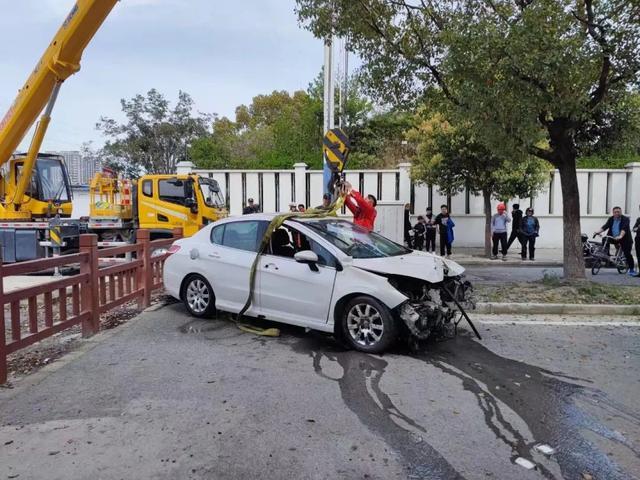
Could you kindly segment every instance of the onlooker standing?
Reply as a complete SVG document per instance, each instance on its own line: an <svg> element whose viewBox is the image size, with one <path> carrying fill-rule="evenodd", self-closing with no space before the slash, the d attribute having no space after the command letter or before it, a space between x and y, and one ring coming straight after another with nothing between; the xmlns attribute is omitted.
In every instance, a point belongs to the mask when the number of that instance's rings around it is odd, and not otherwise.
<svg viewBox="0 0 640 480"><path fill-rule="evenodd" d="M249 198L247 201L247 206L245 206L243 210L243 214L250 214L257 213L258 209L256 204L254 204L254 202L253 198Z"/></svg>
<svg viewBox="0 0 640 480"><path fill-rule="evenodd" d="M491 259L497 259L498 251L498 243L500 243L502 256L502 260L506 260L507 250L507 224L512 221L506 212L506 206L501 202L497 207L497 213L493 215L491 221L492 243L493 241L492 255Z"/></svg>
<svg viewBox="0 0 640 480"><path fill-rule="evenodd" d="M423 216L419 216L417 224L413 227L414 233L414 250L422 250L424 243L426 228L425 220Z"/></svg>
<svg viewBox="0 0 640 480"><path fill-rule="evenodd" d="M612 215L602 227L594 234L598 235L602 234L607 229L609 236L613 237L613 242L615 245L619 245L626 259L630 275L635 275L635 266L633 256L631 253L633 241L631 234L630 221L628 217L622 215L622 208L615 206L612 211Z"/></svg>
<svg viewBox="0 0 640 480"><path fill-rule="evenodd" d="M354 223L370 231L374 229L374 224L377 213L376 209L377 201L376 197L370 194L365 199L358 191L354 190L350 183L346 182L344 186L346 195L345 204L349 210L353 213L354 217L353 223Z"/></svg>
<svg viewBox="0 0 640 480"><path fill-rule="evenodd" d="M306 206L303 204L299 204L297 208L297 211L300 213L304 213L306 210Z"/></svg>
<svg viewBox="0 0 640 480"><path fill-rule="evenodd" d="M426 209L425 227L426 231L425 233L426 247L426 251L429 252L431 251L435 253L436 249L436 225L435 220L433 216L432 210L430 207Z"/></svg>
<svg viewBox="0 0 640 480"><path fill-rule="evenodd" d="M527 208L525 217L521 219L520 232L520 241L522 245L521 250L521 256L522 260L526 260L527 256L527 247L528 245L529 260L533 261L535 257L535 245L536 239L539 235L539 228L540 228L538 219L534 215L534 210L531 208ZM515 228L515 225L512 230Z"/></svg>
<svg viewBox="0 0 640 480"><path fill-rule="evenodd" d="M404 240L408 248L412 248L412 239L410 233L412 229L410 217L410 211L411 207L410 203L405 204L404 217Z"/></svg>
<svg viewBox="0 0 640 480"><path fill-rule="evenodd" d="M298 212L296 204L294 202L290 202L292 203L289 203L289 213L294 213Z"/></svg>
<svg viewBox="0 0 640 480"><path fill-rule="evenodd" d="M634 225L633 230L635 233L635 245L636 257L638 264L638 271L633 275L640 278L640 217L638 217Z"/></svg>
<svg viewBox="0 0 640 480"><path fill-rule="evenodd" d="M324 193L322 199L322 204L319 206L315 208L318 209L328 210L331 205L331 195L327 193Z"/></svg>
<svg viewBox="0 0 640 480"><path fill-rule="evenodd" d="M518 204L513 204L512 211L512 224L511 233L508 240L507 247L507 252L511 245L517 237L522 246L522 240L520 237L520 229L523 217L523 213L520 209Z"/></svg>
<svg viewBox="0 0 640 480"><path fill-rule="evenodd" d="M440 255L445 257L445 251L447 259L451 254L451 248L454 238L453 228L455 227L455 224L450 216L447 205L441 205L441 213L436 216L435 223L438 227L440 246Z"/></svg>

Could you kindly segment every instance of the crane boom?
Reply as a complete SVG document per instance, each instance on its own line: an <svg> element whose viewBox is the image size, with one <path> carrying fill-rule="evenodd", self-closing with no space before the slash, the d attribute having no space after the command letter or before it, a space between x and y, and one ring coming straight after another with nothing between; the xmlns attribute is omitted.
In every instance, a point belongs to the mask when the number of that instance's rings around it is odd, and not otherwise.
<svg viewBox="0 0 640 480"><path fill-rule="evenodd" d="M72 75L80 70L80 61L84 50L113 8L118 0L78 0L73 7L21 90L13 104L0 122L0 165L5 164L9 159L35 121L52 97L59 85ZM45 132L41 132L42 138Z"/></svg>

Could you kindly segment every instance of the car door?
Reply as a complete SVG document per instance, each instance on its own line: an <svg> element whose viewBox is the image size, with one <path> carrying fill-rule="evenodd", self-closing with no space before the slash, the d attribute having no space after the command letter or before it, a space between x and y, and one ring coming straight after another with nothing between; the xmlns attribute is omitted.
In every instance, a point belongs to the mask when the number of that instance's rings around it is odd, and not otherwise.
<svg viewBox="0 0 640 480"><path fill-rule="evenodd" d="M260 291L259 301L261 313L270 319L302 326L311 326L327 323L336 275L337 261L330 252L312 238L305 236L294 228L287 226L287 230L294 234L303 236L303 241L309 242L303 246L295 244L295 250L311 249L319 256L318 271L313 271L308 265L296 262L291 256L274 255L271 251L261 257L258 266L258 283Z"/></svg>
<svg viewBox="0 0 640 480"><path fill-rule="evenodd" d="M212 285L216 299L216 306L222 310L236 313L240 311L248 299L251 268L257 254L258 240L262 238L262 222L254 221L238 221L234 222L228 222L215 226L211 231L210 242L203 259L206 264L207 277ZM253 315L258 313L257 301L254 302L246 314Z"/></svg>

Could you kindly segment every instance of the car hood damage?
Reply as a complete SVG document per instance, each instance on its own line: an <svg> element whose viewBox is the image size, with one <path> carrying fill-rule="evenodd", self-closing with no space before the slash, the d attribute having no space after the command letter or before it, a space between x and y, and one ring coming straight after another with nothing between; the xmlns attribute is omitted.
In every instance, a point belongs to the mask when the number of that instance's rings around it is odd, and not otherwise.
<svg viewBox="0 0 640 480"><path fill-rule="evenodd" d="M435 284L441 282L447 277L457 277L463 274L465 270L462 266L455 262L424 252L414 252L409 254L392 257L374 258L363 258L353 259L352 266L368 271L385 275L394 275L414 278Z"/></svg>
<svg viewBox="0 0 640 480"><path fill-rule="evenodd" d="M395 257L364 259L352 259L352 266L387 278L390 285L405 296L408 299L394 310L397 319L406 327L407 337L411 346L417 348L417 342L433 337L438 338L447 338L456 335L458 322L465 318L475 333L480 337L465 311L466 308L475 308L471 295L473 289L470 283L463 280L464 267L452 261L425 252L412 252L412 253Z"/></svg>

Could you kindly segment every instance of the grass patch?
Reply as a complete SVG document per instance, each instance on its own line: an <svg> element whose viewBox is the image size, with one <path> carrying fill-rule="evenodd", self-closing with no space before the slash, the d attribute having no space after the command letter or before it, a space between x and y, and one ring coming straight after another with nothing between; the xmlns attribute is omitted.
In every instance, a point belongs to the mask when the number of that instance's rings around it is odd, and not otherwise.
<svg viewBox="0 0 640 480"><path fill-rule="evenodd" d="M516 282L497 285L493 284L475 284L475 297L478 302L505 303L549 303L572 304L601 304L640 305L640 281L638 286L630 286L610 285L591 282L566 282L556 276L549 276L545 275L544 279L533 282Z"/></svg>

